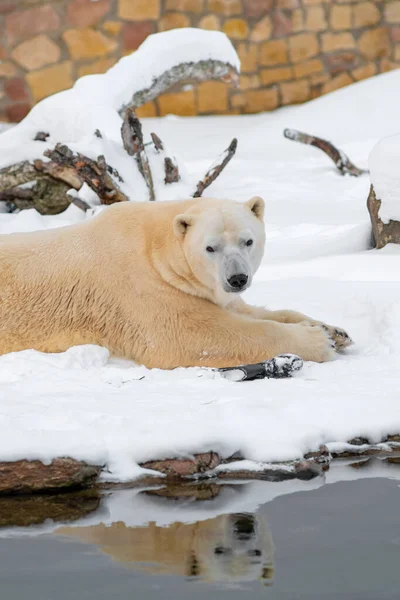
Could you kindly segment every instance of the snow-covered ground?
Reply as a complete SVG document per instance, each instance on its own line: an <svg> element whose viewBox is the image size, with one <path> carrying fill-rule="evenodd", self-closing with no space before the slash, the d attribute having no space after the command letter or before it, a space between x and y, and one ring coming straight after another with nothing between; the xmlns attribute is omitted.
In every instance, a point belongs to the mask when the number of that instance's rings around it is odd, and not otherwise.
<svg viewBox="0 0 400 600"><path fill-rule="evenodd" d="M294 459L326 442L343 442L358 434L378 441L387 434L400 432L400 248L389 246L380 251L370 250L370 224L366 204L370 182L368 175L359 178L341 177L327 157L317 150L283 139L283 127L297 128L329 139L344 150L359 167L367 167L369 153L378 139L400 131L398 115L400 71L395 71L330 94L305 105L256 116L150 119L144 122L145 132L156 131L169 146L181 152L192 175L202 175L210 162L235 136L239 138L238 154L209 190L209 195L246 199L255 194L265 197L267 242L265 257L251 289L244 295L247 301L275 308L293 308L347 329L356 343L351 351L324 365L308 363L294 379L232 383L201 370L149 371L126 362L110 360L105 348L82 346L58 355L43 355L33 350L0 357L0 460L68 456L108 465L107 479L127 480L142 473L137 463L150 459L177 456L213 449L226 456L240 449L248 459L259 461ZM73 205L62 215L44 218L33 211L0 215L0 233L62 226L86 217Z"/></svg>

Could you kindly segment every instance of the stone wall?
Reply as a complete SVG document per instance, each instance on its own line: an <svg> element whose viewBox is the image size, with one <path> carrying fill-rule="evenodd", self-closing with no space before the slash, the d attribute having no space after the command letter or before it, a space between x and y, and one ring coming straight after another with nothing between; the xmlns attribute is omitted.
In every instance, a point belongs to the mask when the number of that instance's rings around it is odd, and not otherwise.
<svg viewBox="0 0 400 600"><path fill-rule="evenodd" d="M85 74L105 72L120 56L134 51L149 34L173 28L191 26L224 31L234 43L242 61L241 89L230 89L223 83L211 82L188 88L172 90L140 110L142 116L162 115L172 112L182 115L205 114L250 113L274 109L278 106L302 102L378 73L400 66L400 0L370 1L358 0L53 0L0 0L0 120L18 121L29 111L30 107L46 96L70 87L77 78Z"/></svg>

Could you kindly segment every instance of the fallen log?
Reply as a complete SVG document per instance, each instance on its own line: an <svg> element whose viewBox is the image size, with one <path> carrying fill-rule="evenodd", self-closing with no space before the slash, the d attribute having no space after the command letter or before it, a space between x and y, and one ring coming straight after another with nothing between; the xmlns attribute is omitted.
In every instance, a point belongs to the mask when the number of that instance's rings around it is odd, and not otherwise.
<svg viewBox="0 0 400 600"><path fill-rule="evenodd" d="M237 138L234 138L231 143L221 156L216 160L207 172L203 179L198 182L196 190L192 197L201 197L205 189L211 185L216 179L234 156L236 151L238 142Z"/></svg>
<svg viewBox="0 0 400 600"><path fill-rule="evenodd" d="M342 151L338 149L330 142L321 138L298 131L294 129L284 129L284 137L290 140L313 146L319 149L329 156L339 171L343 175L347 174L357 177L365 173L368 173L368 170L361 169L355 166L346 154Z"/></svg>

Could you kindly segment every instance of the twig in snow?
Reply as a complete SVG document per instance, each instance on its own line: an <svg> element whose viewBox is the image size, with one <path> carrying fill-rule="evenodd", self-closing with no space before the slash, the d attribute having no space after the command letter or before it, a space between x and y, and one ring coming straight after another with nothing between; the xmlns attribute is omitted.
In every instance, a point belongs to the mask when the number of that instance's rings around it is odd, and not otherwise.
<svg viewBox="0 0 400 600"><path fill-rule="evenodd" d="M197 183L197 188L192 197L201 197L205 189L213 183L230 161L234 155L236 151L238 142L237 138L234 138L228 148L224 152L213 164L207 172L204 178Z"/></svg>
<svg viewBox="0 0 400 600"><path fill-rule="evenodd" d="M142 128L141 124L134 110L129 107L125 112L123 124L121 128L121 135L125 149L129 155L134 157L137 163L139 170L145 181L149 191L149 197L151 201L155 201L155 194L153 180L147 155L144 146Z"/></svg>
<svg viewBox="0 0 400 600"><path fill-rule="evenodd" d="M40 132L37 132L34 138L34 141L46 141L50 134L42 131L38 131Z"/></svg>
<svg viewBox="0 0 400 600"><path fill-rule="evenodd" d="M171 157L165 157L164 160L165 178L164 180L165 184L169 184L178 182L180 178L178 165L174 161ZM157 134L151 132L151 137L157 152L161 154L165 152L164 144Z"/></svg>
<svg viewBox="0 0 400 600"><path fill-rule="evenodd" d="M293 129L284 129L284 137L290 140L299 142L307 145L311 145L318 148L328 155L335 164L337 168L342 175L348 174L357 177L369 171L362 169L355 166L346 154L342 151L336 148L331 142Z"/></svg>

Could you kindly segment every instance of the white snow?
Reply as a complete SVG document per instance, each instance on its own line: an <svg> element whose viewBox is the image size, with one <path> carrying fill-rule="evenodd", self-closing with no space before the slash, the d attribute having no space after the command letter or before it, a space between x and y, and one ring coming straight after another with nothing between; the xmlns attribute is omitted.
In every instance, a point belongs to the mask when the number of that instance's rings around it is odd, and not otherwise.
<svg viewBox="0 0 400 600"><path fill-rule="evenodd" d="M256 116L149 119L144 124L146 135L155 130L169 146L180 149L193 179L206 172L212 156L217 156L235 135L240 140L237 155L209 190L210 195L243 200L257 194L266 198L266 255L251 289L244 295L247 301L276 308L292 308L347 329L357 344L347 354L323 365L309 363L292 379L233 383L203 370L149 371L126 361L109 360L107 350L91 346L72 349L63 354L45 355L32 351L0 357L0 459L39 458L46 460L65 455L107 465L106 479L127 480L142 472L137 464L148 459L181 456L212 449L226 456L240 450L251 461L277 461L297 458L324 443L346 441L360 435L378 443L386 434L400 432L400 247L390 246L380 251L370 250L370 224L366 204L370 183L368 175L358 178L339 176L330 160L318 150L283 139L283 127L294 127L329 139L344 150L359 167L366 167L370 151L380 138L396 132L400 73L395 71L333 93L305 105ZM73 205L62 215L44 218L33 211L0 215L0 233L61 226L86 217ZM9 133L0 134L0 160L6 160Z"/></svg>
<svg viewBox="0 0 400 600"><path fill-rule="evenodd" d="M379 216L384 223L388 223L391 220L400 220L400 171L399 167L400 157L400 135L393 135L379 141L373 149L369 159L370 176L377 198L381 200L381 205L379 209Z"/></svg>

